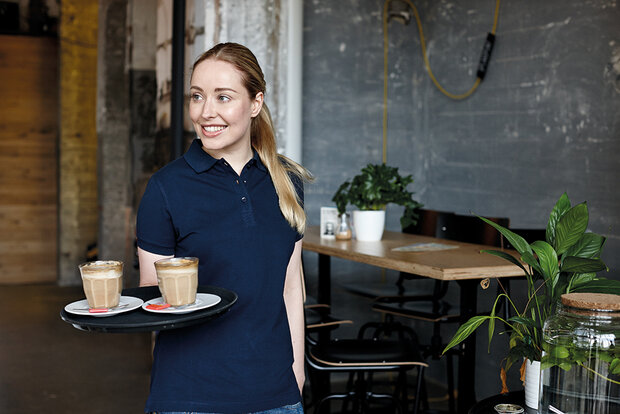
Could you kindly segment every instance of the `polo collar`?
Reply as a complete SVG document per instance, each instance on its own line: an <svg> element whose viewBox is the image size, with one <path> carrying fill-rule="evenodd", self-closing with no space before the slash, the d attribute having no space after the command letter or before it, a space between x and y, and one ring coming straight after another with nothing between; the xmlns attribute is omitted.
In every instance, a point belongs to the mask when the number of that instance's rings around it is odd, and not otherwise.
<svg viewBox="0 0 620 414"><path fill-rule="evenodd" d="M197 173L205 172L212 168L219 160L214 158L202 149L202 144L200 139L194 139L186 153L183 156L185 160L193 170ZM261 160L256 150L252 147L253 153L253 157L247 164L254 165L259 169L266 172L267 170Z"/></svg>

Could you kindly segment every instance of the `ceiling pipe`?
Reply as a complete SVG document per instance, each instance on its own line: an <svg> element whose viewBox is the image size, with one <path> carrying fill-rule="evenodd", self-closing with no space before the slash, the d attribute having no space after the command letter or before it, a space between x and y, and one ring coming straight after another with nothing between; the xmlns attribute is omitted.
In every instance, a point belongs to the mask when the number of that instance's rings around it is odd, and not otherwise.
<svg viewBox="0 0 620 414"><path fill-rule="evenodd" d="M184 57L185 41L184 37L185 31L185 12L186 0L173 0L172 52L171 95L171 160L178 158L183 154L184 148L184 128L183 124L184 118Z"/></svg>

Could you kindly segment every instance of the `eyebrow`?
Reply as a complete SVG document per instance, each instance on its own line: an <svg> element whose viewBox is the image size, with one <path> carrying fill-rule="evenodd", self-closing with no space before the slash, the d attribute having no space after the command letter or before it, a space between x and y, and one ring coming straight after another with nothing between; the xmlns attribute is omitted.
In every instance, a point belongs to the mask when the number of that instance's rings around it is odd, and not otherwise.
<svg viewBox="0 0 620 414"><path fill-rule="evenodd" d="M216 93L225 92L231 92L238 93L237 91L231 88L228 88L225 87L221 88L217 88L214 90ZM197 86L193 85L189 88L192 89L197 90L202 92L203 90L203 89Z"/></svg>

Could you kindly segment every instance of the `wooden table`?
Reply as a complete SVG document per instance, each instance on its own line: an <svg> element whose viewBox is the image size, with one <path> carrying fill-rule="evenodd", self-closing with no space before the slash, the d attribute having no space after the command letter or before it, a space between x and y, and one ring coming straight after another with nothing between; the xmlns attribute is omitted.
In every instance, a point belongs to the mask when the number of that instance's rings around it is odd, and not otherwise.
<svg viewBox="0 0 620 414"><path fill-rule="evenodd" d="M522 276L523 272L519 267L493 255L481 253L481 249L498 249L494 247L466 243L389 231L384 232L383 239L377 242L362 242L355 240L343 241L324 239L320 238L320 229L316 226L307 228L303 241L303 250L318 253L318 289L317 300L321 303L331 304L331 256L394 270L446 281L456 281L460 287L460 306L462 322L466 321L477 312L477 285L481 279L490 278ZM476 402L475 393L475 334L461 344L461 351L459 355L457 413L465 413ZM418 243L437 243L454 245L458 248L437 251L417 252L393 251L397 247L409 246Z"/></svg>

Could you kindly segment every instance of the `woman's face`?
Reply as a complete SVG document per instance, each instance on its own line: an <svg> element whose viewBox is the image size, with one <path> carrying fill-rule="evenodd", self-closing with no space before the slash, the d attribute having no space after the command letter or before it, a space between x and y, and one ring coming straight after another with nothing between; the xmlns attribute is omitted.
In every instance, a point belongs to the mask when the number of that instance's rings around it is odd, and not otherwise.
<svg viewBox="0 0 620 414"><path fill-rule="evenodd" d="M208 59L197 65L193 72L190 87L190 95L189 113L195 130L202 143L204 150L212 156L217 159L234 154L244 156L251 152L250 127L252 118L258 115L262 107L263 95L261 91L254 97L250 97L242 82L241 73L231 64L220 60Z"/></svg>

